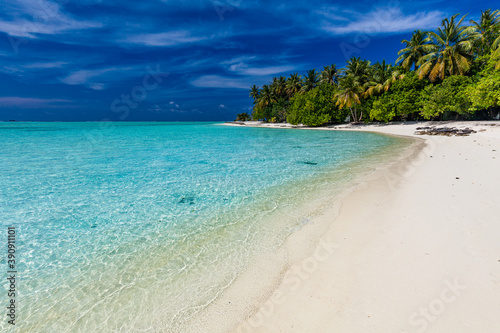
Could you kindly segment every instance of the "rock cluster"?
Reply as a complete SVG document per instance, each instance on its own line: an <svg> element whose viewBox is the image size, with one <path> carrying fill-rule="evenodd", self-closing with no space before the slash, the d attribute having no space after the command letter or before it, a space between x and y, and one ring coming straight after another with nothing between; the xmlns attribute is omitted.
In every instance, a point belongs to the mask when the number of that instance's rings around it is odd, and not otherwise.
<svg viewBox="0 0 500 333"><path fill-rule="evenodd" d="M440 127L442 128L434 127L419 127L415 129L418 130L414 133L420 135L429 135L458 136L467 136L473 133L477 132L469 128L462 129L458 129L454 127L451 128L447 127Z"/></svg>

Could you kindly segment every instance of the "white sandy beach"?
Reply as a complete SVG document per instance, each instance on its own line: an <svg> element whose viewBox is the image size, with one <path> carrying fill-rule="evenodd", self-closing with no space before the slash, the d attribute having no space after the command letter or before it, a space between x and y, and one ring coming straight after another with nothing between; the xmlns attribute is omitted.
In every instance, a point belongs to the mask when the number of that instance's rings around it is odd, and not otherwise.
<svg viewBox="0 0 500 333"><path fill-rule="evenodd" d="M255 306L248 318L232 331L239 332L496 332L500 330L500 122L466 122L462 123L420 123L381 125L335 126L336 129L369 131L414 137L415 127L433 125L463 128L469 127L479 131L467 137L417 136L425 141L425 148L392 166L373 173L352 193L343 200L337 219L327 211L319 218L329 220L330 227L317 244L316 250L294 262L272 294L265 302ZM273 127L284 125L265 125Z"/></svg>

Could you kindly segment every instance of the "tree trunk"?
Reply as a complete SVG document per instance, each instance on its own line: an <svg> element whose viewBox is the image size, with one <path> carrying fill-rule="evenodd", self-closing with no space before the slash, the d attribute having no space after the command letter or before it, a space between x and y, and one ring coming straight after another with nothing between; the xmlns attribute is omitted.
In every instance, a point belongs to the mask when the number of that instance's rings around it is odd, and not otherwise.
<svg viewBox="0 0 500 333"><path fill-rule="evenodd" d="M351 118L351 122L355 122L356 121L355 118L355 113L354 115L353 110L351 106L350 108Z"/></svg>

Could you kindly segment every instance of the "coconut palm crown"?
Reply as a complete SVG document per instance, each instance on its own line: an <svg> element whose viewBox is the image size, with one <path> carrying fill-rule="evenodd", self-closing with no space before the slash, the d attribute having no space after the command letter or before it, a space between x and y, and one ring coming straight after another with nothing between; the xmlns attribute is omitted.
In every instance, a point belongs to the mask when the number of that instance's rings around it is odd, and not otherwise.
<svg viewBox="0 0 500 333"><path fill-rule="evenodd" d="M464 75L470 70L471 62L473 57L472 50L473 44L478 36L474 28L469 26L463 26L462 23L466 16L463 16L460 20L456 20L459 14L456 14L449 19L447 18L443 20L441 25L436 32L432 31L428 33L431 40L429 44L430 53L421 58L418 64L420 68L416 71L420 78L428 76L431 81L443 80L448 75Z"/></svg>
<svg viewBox="0 0 500 333"><path fill-rule="evenodd" d="M475 41L475 48L478 56L482 56L489 53L493 48L493 44L495 39L499 32L500 28L500 10L491 11L493 10L489 9L481 12L481 16L479 22L472 20L470 22L476 33L478 38Z"/></svg>
<svg viewBox="0 0 500 333"><path fill-rule="evenodd" d="M407 40L403 40L402 43L406 44L405 48L404 48L398 52L399 57L396 61L396 64L401 63L401 66L407 71L411 70L412 65L417 70L417 65L421 59L423 57L428 54L431 48L429 42L432 40L428 37L426 32L419 30L415 30L412 35L412 37L409 41Z"/></svg>

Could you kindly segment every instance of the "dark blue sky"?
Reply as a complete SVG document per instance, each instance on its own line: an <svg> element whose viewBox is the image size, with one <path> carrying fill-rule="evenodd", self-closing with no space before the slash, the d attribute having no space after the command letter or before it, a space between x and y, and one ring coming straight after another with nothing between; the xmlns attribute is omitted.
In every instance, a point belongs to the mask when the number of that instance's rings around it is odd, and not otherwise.
<svg viewBox="0 0 500 333"><path fill-rule="evenodd" d="M410 37L413 29L435 29L445 17L456 13L469 14L468 19L478 19L481 9L495 7L493 1L316 1L232 0L210 1L188 0L173 1L79 0L2 0L0 6L0 120L128 120L233 120L236 113L251 111L252 101L248 96L248 86L266 84L272 77L297 72L303 75L306 70L332 64L342 67L350 56L359 56L374 62L384 60L395 62L402 39Z"/></svg>

